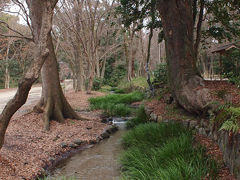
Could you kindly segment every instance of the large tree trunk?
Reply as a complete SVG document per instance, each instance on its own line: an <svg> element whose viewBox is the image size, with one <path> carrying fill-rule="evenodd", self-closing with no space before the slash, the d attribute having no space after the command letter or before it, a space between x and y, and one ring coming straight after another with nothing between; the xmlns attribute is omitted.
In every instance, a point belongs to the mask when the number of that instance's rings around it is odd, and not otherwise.
<svg viewBox="0 0 240 180"><path fill-rule="evenodd" d="M19 82L17 91L14 97L8 102L0 116L0 149L2 148L4 141L5 133L11 118L14 114L26 101L30 90L33 83L38 79L40 72L42 66L49 53L49 49L47 47L47 38L51 31L53 11L56 4L58 0L47 0L43 1L39 0L27 0L32 27L35 46L34 55L34 59L29 69L24 76Z"/></svg>
<svg viewBox="0 0 240 180"><path fill-rule="evenodd" d="M197 71L193 44L193 21L192 4L192 0L158 0L159 3L157 7L160 13L164 31L166 43L166 47L167 59L169 74L170 89L174 97L180 105L184 107L187 111L197 113L201 113L205 109L208 102L208 94L207 89L204 88L204 84L203 79L199 76Z"/></svg>
<svg viewBox="0 0 240 180"><path fill-rule="evenodd" d="M48 37L47 46L49 50L49 55L48 55L42 68L41 74L42 78L42 86L43 90L42 93L42 97L39 104L35 108L43 107L44 115L43 113L44 126L45 130L49 130L49 125L50 119L54 119L61 123L65 122L64 121L64 118L79 119L80 119L78 115L76 114L67 101L63 93L60 83L59 74L57 68L57 61L54 50L54 46L53 46L51 34L49 34Z"/></svg>

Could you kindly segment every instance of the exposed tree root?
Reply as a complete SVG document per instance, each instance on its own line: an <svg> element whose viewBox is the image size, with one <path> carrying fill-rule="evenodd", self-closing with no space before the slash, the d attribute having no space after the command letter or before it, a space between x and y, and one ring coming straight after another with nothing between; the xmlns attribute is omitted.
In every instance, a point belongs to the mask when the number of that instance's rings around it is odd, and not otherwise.
<svg viewBox="0 0 240 180"><path fill-rule="evenodd" d="M39 113L43 113L44 130L49 131L50 129L50 120L55 120L60 123L64 123L65 122L65 118L80 120L88 120L88 119L80 117L72 108L68 102L67 102L66 98L62 95L62 98L60 98L61 100L54 98L53 96L49 96L45 102L46 102L45 105L42 97L41 99L37 105L33 108L34 112Z"/></svg>

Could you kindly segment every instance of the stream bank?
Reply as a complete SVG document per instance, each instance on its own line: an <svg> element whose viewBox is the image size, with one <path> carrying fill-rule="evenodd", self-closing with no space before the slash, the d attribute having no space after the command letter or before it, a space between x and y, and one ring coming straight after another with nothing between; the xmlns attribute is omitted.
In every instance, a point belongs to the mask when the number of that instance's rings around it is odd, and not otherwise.
<svg viewBox="0 0 240 180"><path fill-rule="evenodd" d="M113 135L109 138L95 145L91 148L87 149L76 154L70 158L63 161L60 165L56 166L56 169L51 173L51 177L56 178L63 177L77 179L98 180L102 179L103 180L110 180L117 179L120 175L120 166L118 163L118 157L122 149L120 141L121 136L126 132L123 130L119 130Z"/></svg>

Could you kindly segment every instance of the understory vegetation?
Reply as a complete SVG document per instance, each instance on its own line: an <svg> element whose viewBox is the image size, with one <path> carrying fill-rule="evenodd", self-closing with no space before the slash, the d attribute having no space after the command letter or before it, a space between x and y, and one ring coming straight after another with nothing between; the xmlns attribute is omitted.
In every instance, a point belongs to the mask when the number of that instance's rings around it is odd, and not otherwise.
<svg viewBox="0 0 240 180"><path fill-rule="evenodd" d="M120 160L122 167L122 179L133 179L156 180L171 180L202 179L207 176L211 179L217 179L217 163L213 160L205 156L205 152L204 148L194 144L194 139L191 131L188 130L179 124L169 123L171 124L163 123L159 124L155 123L148 123L139 125L125 134L122 138L122 143L125 149Z"/></svg>
<svg viewBox="0 0 240 180"><path fill-rule="evenodd" d="M218 114L212 120L215 124L218 129L220 130L224 130L235 133L238 133L240 128L240 108L238 107L233 107L228 105L224 105L220 107L219 110Z"/></svg>
<svg viewBox="0 0 240 180"><path fill-rule="evenodd" d="M90 109L93 110L100 109L104 110L104 113L109 116L126 116L130 115L131 111L130 107L127 105L129 105L134 102L137 102L143 100L144 96L144 94L140 92L131 92L133 93L125 94L112 94L102 97L91 98L89 99L90 105Z"/></svg>
<svg viewBox="0 0 240 180"><path fill-rule="evenodd" d="M131 119L127 121L126 126L127 129L130 129L136 127L137 125L147 123L149 118L145 111L144 106L140 106L136 113L136 117Z"/></svg>

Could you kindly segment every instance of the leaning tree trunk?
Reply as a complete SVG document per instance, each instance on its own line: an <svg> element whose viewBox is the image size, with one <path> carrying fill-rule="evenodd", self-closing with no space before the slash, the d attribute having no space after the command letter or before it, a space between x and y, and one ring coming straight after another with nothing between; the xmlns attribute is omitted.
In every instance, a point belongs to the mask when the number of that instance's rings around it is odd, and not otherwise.
<svg viewBox="0 0 240 180"><path fill-rule="evenodd" d="M42 66L49 53L49 49L47 47L47 38L51 31L52 25L52 19L55 6L58 0L47 0L43 1L39 0L27 0L27 1L31 22L33 32L33 36L35 45L34 50L34 59L29 69L24 76L19 82L17 91L14 97L8 102L3 111L0 115L0 149L2 148L4 141L5 133L11 118L14 114L26 101L30 90L33 83L38 79L40 72Z"/></svg>
<svg viewBox="0 0 240 180"><path fill-rule="evenodd" d="M79 117L71 107L67 101L64 95L60 84L59 75L57 68L57 61L52 40L51 34L49 34L47 44L47 46L49 50L49 54L42 68L41 74L42 78L42 88L43 88L41 100L35 108L36 109L42 109L43 107L43 114L44 126L45 130L49 130L49 125L50 119L54 119L61 123L65 122L64 121L64 118L79 119Z"/></svg>
<svg viewBox="0 0 240 180"><path fill-rule="evenodd" d="M203 79L199 76L197 71L193 44L193 23L192 4L192 0L158 0L159 3L157 7L160 13L161 18L166 42L166 49L168 66L170 87L172 93L177 102L189 112L200 113L205 109L208 102L208 94L207 89L204 88L204 84Z"/></svg>

